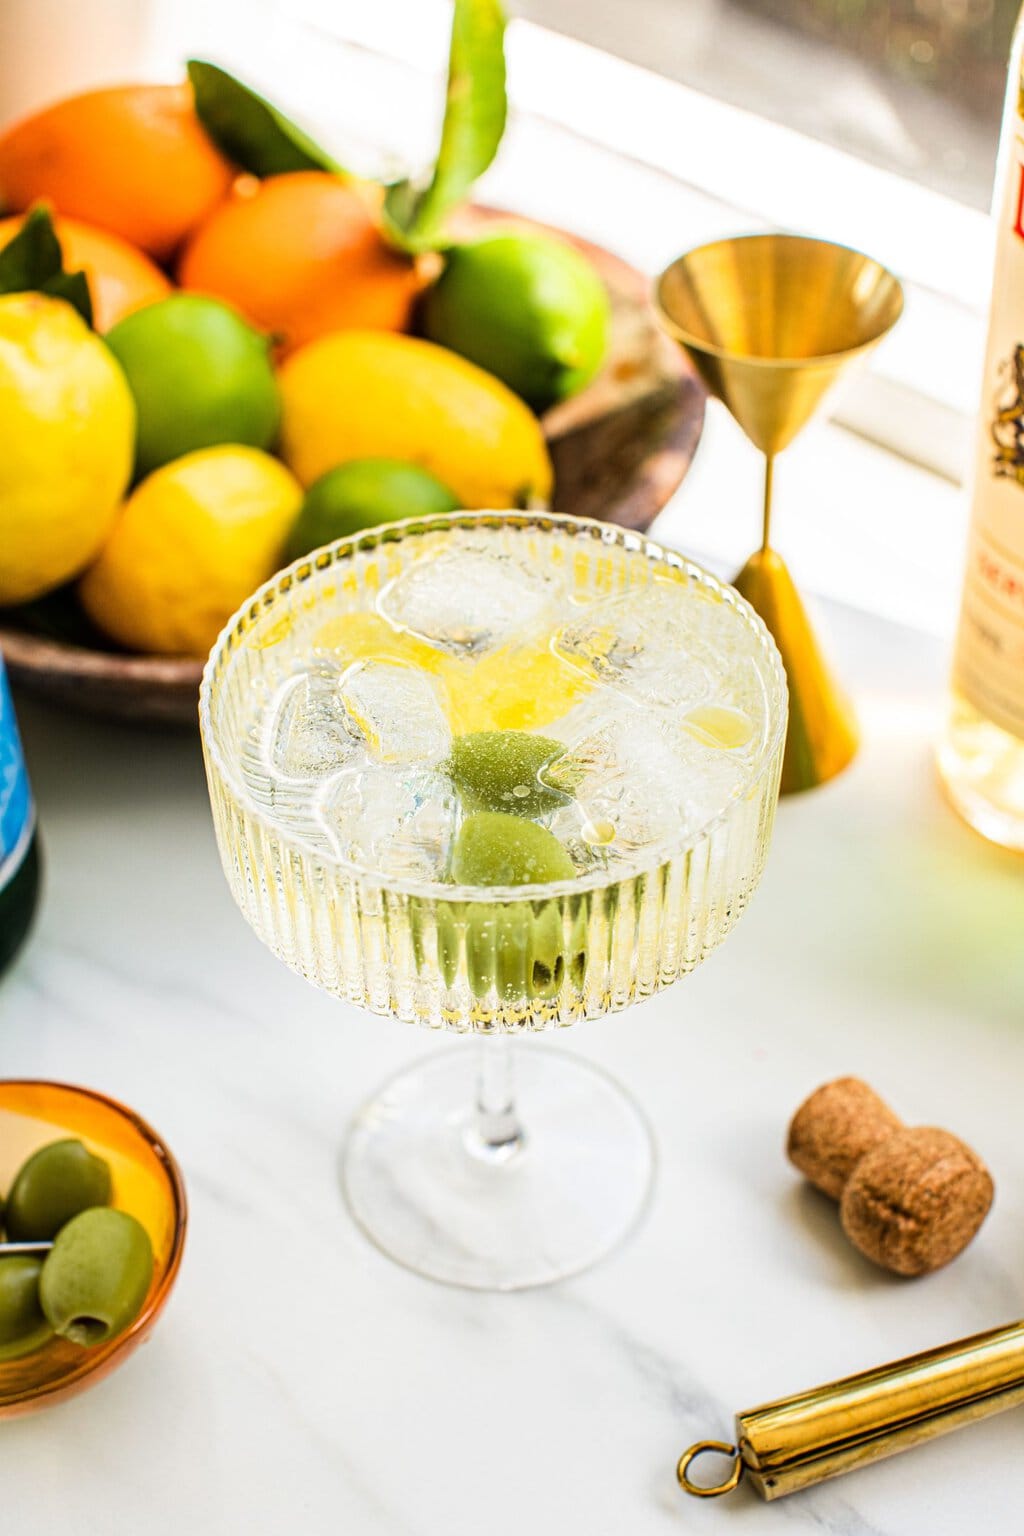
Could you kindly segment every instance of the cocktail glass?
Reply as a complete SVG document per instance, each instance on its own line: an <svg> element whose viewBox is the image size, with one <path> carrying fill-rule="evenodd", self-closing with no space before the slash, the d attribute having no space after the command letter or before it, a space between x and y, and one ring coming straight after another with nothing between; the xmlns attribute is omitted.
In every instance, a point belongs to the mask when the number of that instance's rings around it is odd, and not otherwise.
<svg viewBox="0 0 1024 1536"><path fill-rule="evenodd" d="M285 962L321 989L371 1012L482 1038L476 1052L441 1050L388 1083L355 1119L343 1156L343 1183L352 1214L381 1250L422 1275L476 1289L512 1290L556 1280L589 1266L613 1248L639 1218L652 1184L652 1143L643 1115L612 1078L576 1057L538 1047L522 1051L514 1092L511 1037L532 1034L625 1008L691 971L727 935L755 889L765 860L776 805L786 723L786 689L778 654L760 619L736 592L681 556L622 528L555 515L460 513L396 524L333 544L276 575L231 619L210 656L200 694L202 736L218 843L231 892L258 935ZM390 585L420 562L448 556L449 592L459 593L464 572L467 634L482 613L472 561L492 557L560 593L562 623L613 615L653 594L666 622L700 612L692 639L697 654L708 624L735 654L735 678L756 717L756 737L703 818L699 810L630 859L542 885L470 887L385 873L341 856L282 805L283 786L265 769L259 722L269 702L315 659L326 620L361 612L375 625ZM545 641L533 654L531 710L562 683L566 661ZM639 746L630 793L641 800L653 769ZM621 707L614 678L591 698ZM473 659L439 658L473 680ZM699 807L702 783L685 791Z"/></svg>

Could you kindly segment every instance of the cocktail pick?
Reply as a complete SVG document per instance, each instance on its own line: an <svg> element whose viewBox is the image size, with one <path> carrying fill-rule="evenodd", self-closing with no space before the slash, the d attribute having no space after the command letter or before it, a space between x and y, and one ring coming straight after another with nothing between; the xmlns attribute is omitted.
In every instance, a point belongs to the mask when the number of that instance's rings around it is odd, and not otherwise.
<svg viewBox="0 0 1024 1536"><path fill-rule="evenodd" d="M744 1479L766 1500L773 1500L911 1448L977 1420L1024 1404L1024 1323L1017 1322L736 1414L734 1444L708 1440L691 1445L678 1462L677 1477L685 1492L705 1498L729 1493ZM689 1469L698 1457L711 1451L734 1458L729 1474L715 1486L692 1482Z"/></svg>
<svg viewBox="0 0 1024 1536"><path fill-rule="evenodd" d="M809 420L846 366L878 343L901 316L904 298L898 280L879 263L858 252L828 242L789 235L769 234L728 239L705 245L675 260L656 282L656 302L662 327L686 350L711 392L721 400L766 460L761 544L734 581L765 621L781 652L790 690L789 730L782 774L782 792L798 791L826 781L847 765L857 749L857 729L852 710L831 675L787 567L770 543L774 460Z"/></svg>

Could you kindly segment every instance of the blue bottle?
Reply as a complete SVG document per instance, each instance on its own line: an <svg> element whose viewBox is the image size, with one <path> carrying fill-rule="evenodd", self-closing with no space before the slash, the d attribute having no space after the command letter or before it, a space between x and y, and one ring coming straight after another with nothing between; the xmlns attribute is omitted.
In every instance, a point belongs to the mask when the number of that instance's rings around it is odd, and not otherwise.
<svg viewBox="0 0 1024 1536"><path fill-rule="evenodd" d="M0 657L0 976L8 968L28 933L39 900L40 866L35 807L31 793L6 672Z"/></svg>

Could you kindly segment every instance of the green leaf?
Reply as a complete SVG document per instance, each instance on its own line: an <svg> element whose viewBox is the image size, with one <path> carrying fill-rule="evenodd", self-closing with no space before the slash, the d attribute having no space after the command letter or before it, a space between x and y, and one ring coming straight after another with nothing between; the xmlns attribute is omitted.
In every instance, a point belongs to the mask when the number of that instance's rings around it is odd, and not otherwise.
<svg viewBox="0 0 1024 1536"><path fill-rule="evenodd" d="M83 270L70 273L61 272L41 285L40 291L49 295L63 299L75 308L89 326L93 326L93 306L87 276Z"/></svg>
<svg viewBox="0 0 1024 1536"><path fill-rule="evenodd" d="M0 293L35 291L63 299L74 307L91 327L93 318L91 296L86 275L81 271L69 273L64 270L62 249L48 209L39 203L28 212L17 235L0 252Z"/></svg>
<svg viewBox="0 0 1024 1536"><path fill-rule="evenodd" d="M446 103L439 151L431 179L423 188L408 180L389 187L384 202L385 231L396 246L414 253L437 248L445 244L444 225L450 213L466 196L474 183L492 163L504 132L507 110L504 46L505 15L500 0L455 0L450 49Z"/></svg>
<svg viewBox="0 0 1024 1536"><path fill-rule="evenodd" d="M61 273L63 268L62 249L54 230L51 215L44 205L36 205L27 214L18 233L0 252L0 292L9 293L36 290L45 282Z"/></svg>
<svg viewBox="0 0 1024 1536"><path fill-rule="evenodd" d="M196 112L205 130L224 155L243 170L261 178L289 172L313 169L344 175L344 170L325 150L269 102L226 71L208 61L188 60L187 68L194 95Z"/></svg>

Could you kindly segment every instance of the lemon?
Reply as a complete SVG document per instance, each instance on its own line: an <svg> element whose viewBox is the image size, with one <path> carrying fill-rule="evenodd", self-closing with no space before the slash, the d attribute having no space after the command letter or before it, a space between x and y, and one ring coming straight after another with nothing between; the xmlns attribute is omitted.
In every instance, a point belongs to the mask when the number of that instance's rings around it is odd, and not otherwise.
<svg viewBox="0 0 1024 1536"><path fill-rule="evenodd" d="M0 605L28 601L69 580L94 558L111 528L131 472L135 422L133 402L123 374L102 343L68 304L39 294L21 293L0 297Z"/></svg>
<svg viewBox="0 0 1024 1536"><path fill-rule="evenodd" d="M230 445L195 451L153 472L132 493L96 563L87 571L78 588L83 606L98 627L128 648L147 652L204 656L225 622L251 591L274 572L301 501L301 488L285 467L259 449Z"/></svg>
<svg viewBox="0 0 1024 1536"><path fill-rule="evenodd" d="M319 338L291 354L278 375L283 401L282 455L306 486L336 465L358 458L385 457L410 461L439 478L467 509L500 508L548 502L552 486L552 469L540 424L522 401L502 383L472 363L428 341L388 332L348 330Z"/></svg>
<svg viewBox="0 0 1024 1536"><path fill-rule="evenodd" d="M327 619L314 636L314 652L345 668L360 660L375 659L418 668L439 677L446 713L453 732L463 734L499 731L536 731L561 718L594 688L594 679L562 662L543 642L515 643L500 647L477 660L455 656L406 631L398 631L375 611L352 611Z"/></svg>
<svg viewBox="0 0 1024 1536"><path fill-rule="evenodd" d="M581 390L593 379L607 356L611 309L605 285L587 259L573 247L546 235L513 231L493 234L451 248L441 275L422 300L422 325L428 337L466 357L498 376L538 413Z"/></svg>
<svg viewBox="0 0 1024 1536"><path fill-rule="evenodd" d="M439 667L446 691L449 717L453 730L463 733L509 730L530 731L542 729L563 716L594 687L592 678L569 667L542 642L502 646L471 664L462 658L446 656Z"/></svg>
<svg viewBox="0 0 1024 1536"><path fill-rule="evenodd" d="M754 735L754 722L742 711L731 706L715 704L707 704L693 708L682 718L681 725L687 732L704 745L727 750L735 750L746 746Z"/></svg>

